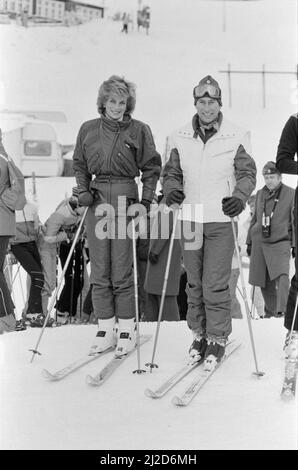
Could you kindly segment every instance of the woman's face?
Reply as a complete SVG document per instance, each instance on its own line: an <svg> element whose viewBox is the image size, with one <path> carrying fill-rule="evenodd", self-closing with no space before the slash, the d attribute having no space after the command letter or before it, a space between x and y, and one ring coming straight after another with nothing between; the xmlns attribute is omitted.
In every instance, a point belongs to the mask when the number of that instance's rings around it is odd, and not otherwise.
<svg viewBox="0 0 298 470"><path fill-rule="evenodd" d="M127 98L111 93L111 94L108 98L105 104L105 113L106 117L112 120L118 121L122 121L127 105Z"/></svg>

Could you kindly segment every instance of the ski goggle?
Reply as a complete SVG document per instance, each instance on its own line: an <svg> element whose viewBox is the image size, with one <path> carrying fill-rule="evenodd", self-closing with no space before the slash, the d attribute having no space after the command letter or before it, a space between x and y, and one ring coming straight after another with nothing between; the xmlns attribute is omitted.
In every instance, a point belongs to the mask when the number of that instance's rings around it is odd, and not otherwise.
<svg viewBox="0 0 298 470"><path fill-rule="evenodd" d="M204 96L206 94L208 94L210 98L217 99L219 99L221 94L219 88L214 86L210 84L201 84L203 85L198 85L194 88L193 93L194 98L200 98Z"/></svg>

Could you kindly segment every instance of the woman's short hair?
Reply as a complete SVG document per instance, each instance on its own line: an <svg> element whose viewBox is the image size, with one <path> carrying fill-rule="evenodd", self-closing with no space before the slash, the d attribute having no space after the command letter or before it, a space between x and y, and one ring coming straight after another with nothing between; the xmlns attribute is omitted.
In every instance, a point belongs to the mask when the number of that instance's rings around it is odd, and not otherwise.
<svg viewBox="0 0 298 470"><path fill-rule="evenodd" d="M134 111L136 102L136 94L135 90L136 88L135 84L126 80L122 77L116 75L112 75L109 79L103 82L100 87L98 93L97 103L97 107L99 114L103 114L105 109L105 105L110 95L113 93L121 97L125 97L127 100L127 105L125 113L130 115Z"/></svg>

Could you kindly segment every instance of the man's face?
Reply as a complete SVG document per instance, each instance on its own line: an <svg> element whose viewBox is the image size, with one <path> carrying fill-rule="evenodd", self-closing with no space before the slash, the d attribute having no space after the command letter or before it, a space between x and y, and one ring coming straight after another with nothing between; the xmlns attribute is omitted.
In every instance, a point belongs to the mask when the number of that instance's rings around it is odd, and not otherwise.
<svg viewBox="0 0 298 470"><path fill-rule="evenodd" d="M273 190L278 186L281 181L281 175L277 174L267 174L269 175L264 175L264 178L265 184L269 190Z"/></svg>
<svg viewBox="0 0 298 470"><path fill-rule="evenodd" d="M217 118L218 115L220 110L220 106L217 100L206 96L207 97L198 98L198 99L195 105L198 114L201 120L207 123L209 123L213 121Z"/></svg>

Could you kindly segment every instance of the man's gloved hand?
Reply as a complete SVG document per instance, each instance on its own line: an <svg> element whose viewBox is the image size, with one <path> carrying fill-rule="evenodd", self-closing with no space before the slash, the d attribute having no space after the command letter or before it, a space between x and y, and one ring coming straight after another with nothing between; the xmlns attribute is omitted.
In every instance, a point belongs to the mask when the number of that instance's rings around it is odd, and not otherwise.
<svg viewBox="0 0 298 470"><path fill-rule="evenodd" d="M146 212L149 213L151 204L151 202L145 199L143 199L142 198L141 203L146 209Z"/></svg>
<svg viewBox="0 0 298 470"><path fill-rule="evenodd" d="M252 256L251 255L252 246L253 245L249 244L247 246L246 252L248 257Z"/></svg>
<svg viewBox="0 0 298 470"><path fill-rule="evenodd" d="M174 190L170 192L166 199L166 205L169 206L176 204L180 205L183 201L185 198L183 191L178 190Z"/></svg>
<svg viewBox="0 0 298 470"><path fill-rule="evenodd" d="M158 261L158 256L159 258L158 254L155 253L151 251L149 253L149 260L151 263L152 264L156 264Z"/></svg>
<svg viewBox="0 0 298 470"><path fill-rule="evenodd" d="M294 247L292 247L292 252L291 250L292 258L296 258L296 248Z"/></svg>
<svg viewBox="0 0 298 470"><path fill-rule="evenodd" d="M233 196L231 197L226 197L222 199L222 209L225 215L230 217L234 217L238 215L242 212L244 208L244 204L243 203L239 198Z"/></svg>
<svg viewBox="0 0 298 470"><path fill-rule="evenodd" d="M92 205L94 201L92 193L88 191L84 191L86 192L81 192L78 196L78 202L79 206L90 206Z"/></svg>

